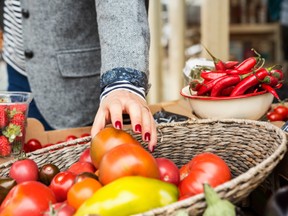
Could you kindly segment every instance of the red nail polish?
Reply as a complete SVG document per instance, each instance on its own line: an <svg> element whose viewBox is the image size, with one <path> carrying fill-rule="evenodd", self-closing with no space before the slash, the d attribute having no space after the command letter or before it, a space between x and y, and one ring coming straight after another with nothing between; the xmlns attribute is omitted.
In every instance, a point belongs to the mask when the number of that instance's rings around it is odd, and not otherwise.
<svg viewBox="0 0 288 216"><path fill-rule="evenodd" d="M155 146L153 146L149 148L150 152L153 153L155 148Z"/></svg>
<svg viewBox="0 0 288 216"><path fill-rule="evenodd" d="M135 127L135 131L139 133L141 133L142 129L140 124L137 124Z"/></svg>
<svg viewBox="0 0 288 216"><path fill-rule="evenodd" d="M148 131L146 134L145 132L144 138L146 142L149 142L150 140L150 133Z"/></svg>
<svg viewBox="0 0 288 216"><path fill-rule="evenodd" d="M116 121L115 124L115 128L120 130L121 128L122 130L122 126L120 121Z"/></svg>

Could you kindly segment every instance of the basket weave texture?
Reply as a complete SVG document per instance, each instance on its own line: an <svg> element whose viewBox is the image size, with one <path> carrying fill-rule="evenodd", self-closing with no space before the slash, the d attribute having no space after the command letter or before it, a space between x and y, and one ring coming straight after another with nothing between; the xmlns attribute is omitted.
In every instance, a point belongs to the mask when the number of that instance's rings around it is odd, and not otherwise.
<svg viewBox="0 0 288 216"><path fill-rule="evenodd" d="M269 123L251 120L233 119L222 120L200 119L182 122L158 125L158 143L153 154L156 157L166 157L173 160L179 168L189 161L194 156L203 152L211 152L216 154L222 158L228 165L232 173L233 179L215 188L221 198L227 199L236 204L244 199L258 186L265 180L284 156L287 142L285 133L279 128ZM80 155L91 144L78 144L84 141L90 141L92 137L85 137L35 151L26 155L31 159L35 160L39 167L47 163L53 163L63 170L67 169L71 164L78 160ZM189 212L189 215L198 215L202 214L206 206L205 199L203 193L184 200L140 214L138 216L159 215L176 215L178 211L183 210ZM13 160L0 165L0 170L1 176L7 176L10 168L13 162ZM143 143L140 135L132 134L130 130L126 130L130 133L147 148L147 144ZM149 199L149 193L146 198ZM59 149L56 148L63 147Z"/></svg>

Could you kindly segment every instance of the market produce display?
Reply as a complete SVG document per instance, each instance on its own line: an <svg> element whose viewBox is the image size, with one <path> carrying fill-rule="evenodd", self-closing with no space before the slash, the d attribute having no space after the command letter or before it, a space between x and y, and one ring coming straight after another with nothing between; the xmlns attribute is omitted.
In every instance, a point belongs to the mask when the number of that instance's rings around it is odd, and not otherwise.
<svg viewBox="0 0 288 216"><path fill-rule="evenodd" d="M59 210L65 209L67 215L81 215L90 214L111 215L127 215L140 213L155 208L167 205L203 192L203 184L207 183L215 187L231 179L231 174L228 165L218 155L211 153L203 153L194 157L182 167L177 167L173 160L163 157L156 158L149 152L133 137L125 131L110 128L106 128L93 139L88 147L80 154L78 159L65 170L61 170L53 163L47 163L39 167L31 158L20 158L12 164L9 174L9 178L0 179L0 187L4 188L1 198L0 215L10 214L20 215L24 212L30 215L50 215ZM47 199L39 199L39 195L30 194L36 189L42 190L47 195ZM180 173L184 171L184 167L188 167L185 171L185 177L180 178ZM206 174L198 171L201 167L207 170ZM22 193L31 189L31 193ZM23 206L29 200L30 204ZM195 177L196 173L197 179L190 179ZM110 135L106 136L108 130ZM94 164L99 164L97 168ZM191 188L195 189L191 193ZM2 182L11 182L5 184ZM98 148L94 148L96 144Z"/></svg>
<svg viewBox="0 0 288 216"><path fill-rule="evenodd" d="M265 59L259 54L254 50L255 56L245 59L241 62L235 61L229 61L225 62L215 57L206 49L212 58L214 63L215 68L213 69L204 67L200 72L199 77L190 81L189 85L191 90L195 92L197 96L220 97L234 97L246 94L254 93L262 91L266 91L271 93L276 98L280 101L280 99L275 89L280 88L283 82L283 71L279 69L279 65L268 67L264 67Z"/></svg>
<svg viewBox="0 0 288 216"><path fill-rule="evenodd" d="M80 138L90 136L90 134L86 133L85 133L78 137L72 134L67 136L64 140L59 140L58 142L54 143L42 143L37 139L33 138L28 140L28 141L24 143L23 149L25 153L29 153L37 150L40 149L51 146L55 144L57 144L74 140L78 138ZM83 142L80 144L84 144L88 142Z"/></svg>
<svg viewBox="0 0 288 216"><path fill-rule="evenodd" d="M279 130L275 134L275 129L260 123L245 121L242 126L242 121L209 121L205 120L172 124L159 125L158 130L163 138L153 153L150 153L138 134L133 135L142 145L129 144L134 147L141 147L154 157L156 161L163 159L164 163L157 163L160 175L156 178L145 177L138 174L136 176L132 173L127 176L120 177L104 185L99 178L99 169L87 170L85 166L80 166L76 164L92 163L91 154L91 137L82 138L40 149L26 155L36 162L39 169L38 180L28 180L34 182L39 182L53 192L55 200L47 208L44 215L51 215L55 212L65 210L70 215L76 214L85 205L89 205L90 210L97 212L99 207L87 202L95 196L99 201L99 193L103 204L107 202L118 211L122 211L120 207L112 204L108 201L112 194L103 195L104 188L126 177L143 177L147 183L153 180L162 186L167 189L164 185L169 185L168 194L172 191L176 191L172 197L174 201L168 204L156 206L148 204L143 211L136 207L132 210L139 211L140 215L144 211L160 211L164 215L170 209L176 211L182 209L186 212L194 211L203 213L205 207L203 189L196 196L189 192L181 197L180 184L194 172L190 166L193 160L198 158L198 162L202 155L206 156L199 166L209 171L208 167L219 166L219 171L231 173L223 176L230 176L226 182L220 183L220 187L213 186L214 178L218 181L221 177L212 172L215 176L212 180L206 171L199 175L199 180L208 181L222 199L227 199L234 203L238 202L249 194L270 171L277 161L281 160L285 145L279 142L284 139ZM9 176L9 172L16 160L3 164L0 169L4 178L0 180L1 191L1 195L4 201L15 186L19 184ZM148 202L151 194L145 194L129 189L123 188L113 195L131 194ZM100 166L106 156L111 151L127 145L122 143L106 151L100 161ZM247 137L241 134L251 130L255 131L252 141ZM168 182L175 176L180 176L180 169L182 174L179 183ZM257 173L259 167L265 166L269 163L269 168ZM251 160L242 161L243 156L249 156ZM10 187L2 185L1 181L10 183ZM81 192L87 189L90 192L83 196ZM187 185L191 183L196 188L190 176L190 181L186 181ZM2 205L9 205L13 203L2 201ZM242 178L250 174L252 179ZM103 212L113 211L110 207ZM206 159L217 158L214 162ZM235 126L237 130L237 134L232 130ZM232 137L236 139L232 142L228 142ZM270 148L268 154L264 149ZM40 179L40 175L48 177ZM261 133L260 143L258 133ZM90 141L83 145L83 141ZM253 144L255 140L258 148ZM239 156L239 149L243 150ZM130 202L137 202L133 198ZM161 172L161 167L166 169ZM68 171L74 169L74 173ZM58 169L53 166L50 164L56 165ZM37 209L34 214L38 215ZM242 130L240 135L238 129ZM212 162L216 164L207 165ZM122 205L127 206L128 202ZM177 165L177 170L173 164ZM254 154L255 149L258 153ZM225 193L228 189L229 194ZM225 161L226 165L221 163ZM25 196L29 196L28 192Z"/></svg>

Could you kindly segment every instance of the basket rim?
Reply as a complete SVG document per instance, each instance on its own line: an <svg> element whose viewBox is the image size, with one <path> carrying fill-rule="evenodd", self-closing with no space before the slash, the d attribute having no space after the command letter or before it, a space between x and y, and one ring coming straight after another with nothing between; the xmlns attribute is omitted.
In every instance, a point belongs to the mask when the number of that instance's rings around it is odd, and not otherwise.
<svg viewBox="0 0 288 216"><path fill-rule="evenodd" d="M281 144L278 147L272 154L260 163L238 176L214 188L214 190L218 193L225 189L230 187L229 186L237 185L244 180L248 180L250 176L252 176L257 173L257 170L263 170L266 166L272 162L276 165L280 162L284 156L287 150L287 136L285 132L280 128L268 122L260 121L256 120L242 119L191 119L183 122L169 123L164 123L159 127L165 127L174 125L179 125L193 123L203 124L219 122L226 123L235 122L233 123L238 123L253 124L266 127L269 129L273 129L277 134L281 136L282 140ZM187 207L187 205L191 205L196 202L205 199L204 192L191 197L184 199L163 207L155 208L151 210L139 214L135 214L135 216L154 214L156 212L170 212L174 210L182 209Z"/></svg>
<svg viewBox="0 0 288 216"><path fill-rule="evenodd" d="M25 157L29 158L32 157L36 157L41 154L50 152L51 150L55 150L56 152L59 148L59 150L65 147L70 147L74 146L75 148L75 143L80 146L90 145L91 137L92 136L88 136L80 138L68 141L64 141L60 143L56 143L53 145L49 146L33 151L34 152L25 153ZM13 164L15 161L20 160L16 157L5 162L0 164L0 169L8 167L8 166ZM80 144L80 143L82 142L86 142L88 143Z"/></svg>

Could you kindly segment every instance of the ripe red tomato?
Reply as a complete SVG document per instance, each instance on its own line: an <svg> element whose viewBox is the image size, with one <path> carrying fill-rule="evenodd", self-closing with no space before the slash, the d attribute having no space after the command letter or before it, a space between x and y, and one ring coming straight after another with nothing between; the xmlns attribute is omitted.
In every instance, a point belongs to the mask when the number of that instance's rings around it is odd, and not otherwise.
<svg viewBox="0 0 288 216"><path fill-rule="evenodd" d="M187 177L190 172L190 167L188 162L187 164L185 164L179 169L180 177L180 181L181 181L186 177Z"/></svg>
<svg viewBox="0 0 288 216"><path fill-rule="evenodd" d="M24 215L35 216L42 216L44 211L49 208L49 204L52 204L56 202L55 194L45 185L39 182L35 181L26 181L28 182L23 182L13 187L8 194L2 203L0 209L0 215L7 215L20 216Z"/></svg>
<svg viewBox="0 0 288 216"><path fill-rule="evenodd" d="M54 193L56 197L57 202L62 202L66 200L68 191L74 183L74 181L76 177L76 175L71 172L67 171L62 171L55 175L50 184L49 187Z"/></svg>
<svg viewBox="0 0 288 216"><path fill-rule="evenodd" d="M74 182L75 183L82 181L87 178L92 178L98 181L99 181L99 180L98 176L94 173L88 172L83 172L79 174L78 174L75 179Z"/></svg>
<svg viewBox="0 0 288 216"><path fill-rule="evenodd" d="M90 149L90 153L92 161L97 170L98 168L101 160L104 154L111 149L119 145L131 143L132 144L140 145L141 147L141 144L128 133L122 130L119 130L112 127L105 127L107 128L102 129L99 133L95 135L91 141Z"/></svg>
<svg viewBox="0 0 288 216"><path fill-rule="evenodd" d="M57 212L57 216L73 216L76 211L76 209L71 206L65 201L66 202L60 202L52 204L49 208L44 214L43 216L48 216L55 215L55 212Z"/></svg>
<svg viewBox="0 0 288 216"><path fill-rule="evenodd" d="M22 159L24 160L19 160L14 162L11 167L9 171L9 175L11 178L15 179L18 184L22 182L29 181L37 181L38 179L38 166L36 163L36 162L31 159Z"/></svg>
<svg viewBox="0 0 288 216"><path fill-rule="evenodd" d="M287 107L283 105L280 105L276 106L273 110L274 112L280 114L282 117L282 121L286 121L288 117L288 107Z"/></svg>
<svg viewBox="0 0 288 216"><path fill-rule="evenodd" d="M66 142L71 141L77 139L77 136L73 135L68 135L70 136L67 136L65 140Z"/></svg>
<svg viewBox="0 0 288 216"><path fill-rule="evenodd" d="M82 133L80 137L82 138L85 137L92 135L89 133L83 133L83 135Z"/></svg>
<svg viewBox="0 0 288 216"><path fill-rule="evenodd" d="M31 139L27 141L24 145L24 149L26 153L34 151L42 148L41 142L39 140L35 139Z"/></svg>
<svg viewBox="0 0 288 216"><path fill-rule="evenodd" d="M180 192L180 197L187 196L192 196L203 192L203 183L209 183L213 187L215 187L230 180L231 178L231 173L229 168L225 161L215 154L211 153L203 153L194 157L188 164L190 172L187 177L183 179L180 183L178 187Z"/></svg>
<svg viewBox="0 0 288 216"><path fill-rule="evenodd" d="M76 175L77 175L83 172L89 172L94 173L96 170L93 164L88 162L84 162L78 161L74 163L68 168L68 172L69 171L75 174Z"/></svg>
<svg viewBox="0 0 288 216"><path fill-rule="evenodd" d="M79 158L79 161L82 162L87 162L92 163L92 160L90 154L90 148L88 148L84 150L81 154Z"/></svg>
<svg viewBox="0 0 288 216"><path fill-rule="evenodd" d="M125 176L129 176L136 175L153 178L160 179L160 174L157 163L154 157L147 151L141 146L133 144L124 144L113 148L104 155L100 164L99 171L99 181L104 185L105 185L121 177Z"/></svg>
<svg viewBox="0 0 288 216"><path fill-rule="evenodd" d="M48 147L54 145L53 143L48 143L43 146L44 147Z"/></svg>
<svg viewBox="0 0 288 216"><path fill-rule="evenodd" d="M67 200L68 204L77 209L82 205L82 203L92 196L96 191L102 187L101 183L98 181L92 178L86 178L81 181L74 184L69 190L67 196Z"/></svg>
<svg viewBox="0 0 288 216"><path fill-rule="evenodd" d="M177 186L179 184L180 180L180 173L178 168L175 163L171 160L167 158L163 158L156 158L156 160L160 173L160 179L163 181L174 184Z"/></svg>
<svg viewBox="0 0 288 216"><path fill-rule="evenodd" d="M282 115L273 111L269 112L268 112L266 116L267 116L267 118L270 122L277 121L283 121L283 119Z"/></svg>
<svg viewBox="0 0 288 216"><path fill-rule="evenodd" d="M85 134L81 134L80 137L81 138L87 137L92 135L88 133L83 133ZM79 144L85 144L89 141L82 141L84 142L80 142Z"/></svg>
<svg viewBox="0 0 288 216"><path fill-rule="evenodd" d="M54 164L50 163L48 164L44 164L39 170L39 178L40 182L41 182L46 185L49 186L51 182L55 175L59 173L60 171L60 169Z"/></svg>

